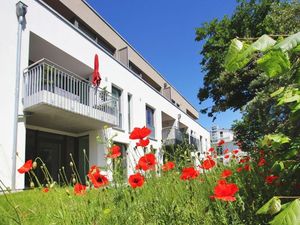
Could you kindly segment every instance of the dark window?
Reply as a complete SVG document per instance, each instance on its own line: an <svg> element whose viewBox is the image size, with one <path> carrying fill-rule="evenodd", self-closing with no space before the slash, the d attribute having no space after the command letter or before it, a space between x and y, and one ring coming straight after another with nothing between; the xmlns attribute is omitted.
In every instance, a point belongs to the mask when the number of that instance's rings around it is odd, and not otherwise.
<svg viewBox="0 0 300 225"><path fill-rule="evenodd" d="M130 133L132 128L131 127L131 121L132 111L131 113L132 109L132 105L131 98L132 100L132 95L128 94L128 130Z"/></svg>
<svg viewBox="0 0 300 225"><path fill-rule="evenodd" d="M112 96L113 96L118 99L119 106L118 104L119 112L119 121L118 125L119 123L118 127L121 128L122 128L122 108L121 99L122 91L119 89L113 86L112 89Z"/></svg>
<svg viewBox="0 0 300 225"><path fill-rule="evenodd" d="M151 131L150 137L154 138L155 137L155 133L154 118L154 109L150 108L152 107L146 106L146 128L147 126L150 130L151 128L152 133Z"/></svg>

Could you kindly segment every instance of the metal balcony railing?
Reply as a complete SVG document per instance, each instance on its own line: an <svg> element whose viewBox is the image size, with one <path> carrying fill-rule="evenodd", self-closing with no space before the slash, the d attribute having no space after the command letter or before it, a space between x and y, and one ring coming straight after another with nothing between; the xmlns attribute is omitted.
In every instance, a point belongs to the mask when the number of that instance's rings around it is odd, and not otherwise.
<svg viewBox="0 0 300 225"><path fill-rule="evenodd" d="M107 91L103 89L93 87L93 85L87 80L50 61L46 59L41 59L24 70L24 88L23 92L24 104L24 110L29 109L38 104L44 104L52 106L71 112L75 113L95 119L117 126L119 125L119 118L118 99L114 97Z"/></svg>
<svg viewBox="0 0 300 225"><path fill-rule="evenodd" d="M168 144L177 144L183 142L184 139L184 135L183 134L178 128L174 127L164 127L166 128L162 128L162 139L163 143Z"/></svg>

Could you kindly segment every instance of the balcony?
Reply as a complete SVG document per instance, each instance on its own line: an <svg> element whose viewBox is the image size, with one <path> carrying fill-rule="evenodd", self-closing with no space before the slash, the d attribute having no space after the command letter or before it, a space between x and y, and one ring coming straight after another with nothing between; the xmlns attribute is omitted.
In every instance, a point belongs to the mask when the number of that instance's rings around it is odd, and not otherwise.
<svg viewBox="0 0 300 225"><path fill-rule="evenodd" d="M177 144L182 143L184 139L184 135L183 134L178 128L174 127L167 127L162 129L162 138L163 144L168 145Z"/></svg>
<svg viewBox="0 0 300 225"><path fill-rule="evenodd" d="M105 124L113 126L118 126L119 120L118 100L111 95L108 91L99 88L97 89L87 80L46 59L42 59L28 67L24 72L24 89L23 91L24 111L31 112L32 116L28 117L29 124L68 131L77 133L99 128Z"/></svg>

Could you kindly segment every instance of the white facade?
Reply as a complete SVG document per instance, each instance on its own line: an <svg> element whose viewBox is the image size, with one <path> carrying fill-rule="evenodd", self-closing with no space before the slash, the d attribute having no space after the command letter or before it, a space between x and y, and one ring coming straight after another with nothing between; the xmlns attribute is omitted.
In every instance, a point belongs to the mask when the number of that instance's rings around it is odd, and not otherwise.
<svg viewBox="0 0 300 225"><path fill-rule="evenodd" d="M28 7L28 11L26 15L26 25L22 34L20 93L17 150L18 154L17 161L17 169L23 164L26 158L26 136L27 130L38 131L63 135L65 139L88 136L88 142L90 165L105 166L107 162L105 157L106 150L104 145L96 142L97 135L103 136L102 131L104 125L113 126L114 121L100 115L92 119L91 112L96 107L88 109L82 104L82 99L65 92L56 86L55 91L47 92L37 91L38 95L30 106L25 104L29 97L26 93L28 86L24 86L23 70L25 75L30 62L33 63L45 58L63 68L69 71L69 75L75 74L84 79L91 77L94 61L94 55L98 53L100 65L100 72L102 79L100 87L111 93L113 87L120 90L120 112L122 116L121 128L110 128L108 132L112 135L117 134L113 141L126 144L126 158L127 175L132 173L139 156L134 150L135 142L128 139L129 133L135 127L141 127L146 125L146 107L150 107L154 112L154 122L155 132L150 144L157 152L157 157L162 160L160 152L162 143L162 128L167 126L185 128L185 132L197 139L202 139L200 149L205 152L210 146L210 134L192 118L182 111L139 77L134 75L130 70L107 53L86 35L40 0L23 0ZM0 98L2 107L0 119L2 126L0 138L0 178L5 185L10 187L12 178L12 161L14 100L16 68L17 19L15 11L16 0L2 2L0 17L1 26L3 33L0 39L0 53L2 77ZM17 173L16 182L16 188L20 189L24 187L24 176ZM131 95L130 108L130 124L128 113L128 95ZM41 81L42 75L31 75L35 77L32 82ZM89 94L92 91L84 91ZM41 73L46 73L43 69Z"/></svg>
<svg viewBox="0 0 300 225"><path fill-rule="evenodd" d="M238 149L238 147L235 142L234 139L234 134L232 130L230 129L219 128L218 126L213 126L210 133L211 133L211 142L213 146L217 146L217 144L220 140L224 140L225 143L220 147L219 151L227 149L230 151L235 150L233 149Z"/></svg>

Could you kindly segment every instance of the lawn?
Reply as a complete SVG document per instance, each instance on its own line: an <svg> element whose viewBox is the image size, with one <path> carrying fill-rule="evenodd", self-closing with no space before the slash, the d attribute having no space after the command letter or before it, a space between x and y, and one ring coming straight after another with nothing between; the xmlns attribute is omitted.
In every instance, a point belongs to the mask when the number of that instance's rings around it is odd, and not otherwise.
<svg viewBox="0 0 300 225"><path fill-rule="evenodd" d="M109 185L105 187L87 189L83 195L75 195L72 187L58 187L50 188L48 192L43 192L43 189L36 188L31 190L6 195L8 202L4 195L0 196L0 224L19 224L38 224L160 224L263 224L266 218L262 216L258 217L254 214L260 207L267 196L260 196L261 191L271 187L264 184L264 179L253 175L255 171L244 169L237 173L236 168L243 165L234 163L226 167L220 164L214 166L211 170L203 172L190 179L183 179L182 174L176 169L164 172L159 176L153 171L145 173L145 182L141 187L133 188L126 184L115 186ZM211 198L214 194L214 189L221 177L224 169L231 169L232 174L222 179L228 182L237 184L239 190L235 195L235 201L231 202ZM252 186L249 185L252 181Z"/></svg>

